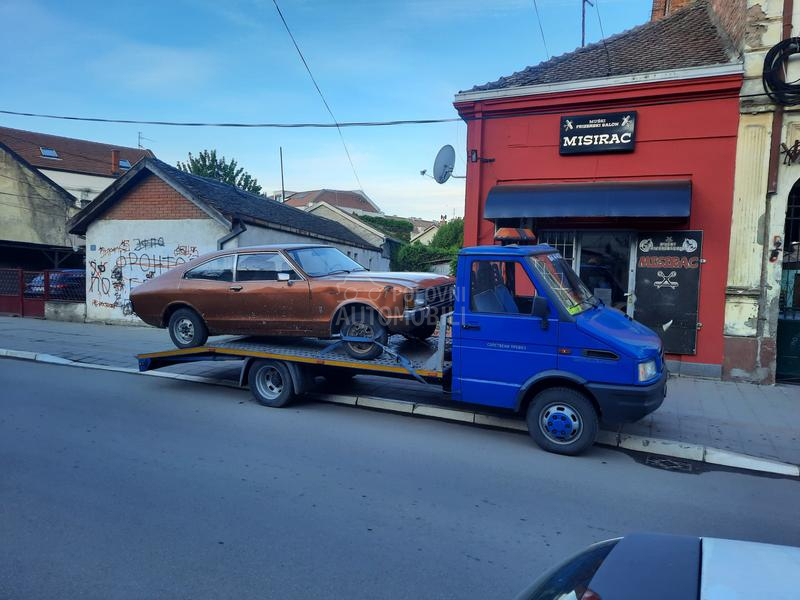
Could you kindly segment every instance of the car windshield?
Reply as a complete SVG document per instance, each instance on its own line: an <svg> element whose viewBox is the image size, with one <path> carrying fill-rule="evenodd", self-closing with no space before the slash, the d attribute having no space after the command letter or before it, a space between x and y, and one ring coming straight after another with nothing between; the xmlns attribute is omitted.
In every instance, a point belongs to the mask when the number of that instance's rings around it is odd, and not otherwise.
<svg viewBox="0 0 800 600"><path fill-rule="evenodd" d="M550 287L557 299L571 315L578 314L591 307L592 294L564 258L558 252L547 254L539 254L528 257L528 261L546 285Z"/></svg>
<svg viewBox="0 0 800 600"><path fill-rule="evenodd" d="M337 249L330 247L312 247L287 251L289 255L308 276L316 277L339 273L349 273L355 271L366 271L364 267Z"/></svg>

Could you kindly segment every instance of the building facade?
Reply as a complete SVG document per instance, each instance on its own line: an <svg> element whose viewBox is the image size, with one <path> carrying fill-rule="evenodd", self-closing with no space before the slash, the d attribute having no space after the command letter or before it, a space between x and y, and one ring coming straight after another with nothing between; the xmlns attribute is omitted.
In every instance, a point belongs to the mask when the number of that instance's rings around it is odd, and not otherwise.
<svg viewBox="0 0 800 600"><path fill-rule="evenodd" d="M468 126L465 245L493 244L497 227L532 227L541 242L551 244L567 258L596 297L648 325L662 337L673 372L713 377L723 376L726 290L743 65L733 33L724 27L729 15L717 13L717 2L703 0L607 40L456 95L455 106ZM723 11L737 7L724 3Z"/></svg>

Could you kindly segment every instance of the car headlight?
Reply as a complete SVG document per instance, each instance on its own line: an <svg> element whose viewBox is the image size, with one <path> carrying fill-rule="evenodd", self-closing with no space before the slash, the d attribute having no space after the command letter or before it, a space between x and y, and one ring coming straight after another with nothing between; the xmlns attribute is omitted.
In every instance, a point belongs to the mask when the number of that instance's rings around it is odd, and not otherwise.
<svg viewBox="0 0 800 600"><path fill-rule="evenodd" d="M638 364L638 381L641 382L647 381L653 378L657 375L656 363L654 359L649 361L643 362Z"/></svg>
<svg viewBox="0 0 800 600"><path fill-rule="evenodd" d="M414 307L424 307L427 303L427 297L426 290L419 290L415 293L414 300Z"/></svg>

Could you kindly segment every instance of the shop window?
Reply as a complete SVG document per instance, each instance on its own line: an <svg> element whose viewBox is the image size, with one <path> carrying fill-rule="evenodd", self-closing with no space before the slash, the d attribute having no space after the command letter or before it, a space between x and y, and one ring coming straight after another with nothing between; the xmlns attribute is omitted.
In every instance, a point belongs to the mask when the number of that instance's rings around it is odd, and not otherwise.
<svg viewBox="0 0 800 600"><path fill-rule="evenodd" d="M553 247L574 267L576 240L576 232L572 231L543 231L539 233L538 243L543 244L547 244Z"/></svg>

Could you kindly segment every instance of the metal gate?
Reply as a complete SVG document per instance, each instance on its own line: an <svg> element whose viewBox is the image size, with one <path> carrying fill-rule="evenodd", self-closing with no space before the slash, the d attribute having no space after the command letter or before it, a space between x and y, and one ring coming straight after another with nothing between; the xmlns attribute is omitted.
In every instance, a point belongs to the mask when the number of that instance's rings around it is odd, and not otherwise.
<svg viewBox="0 0 800 600"><path fill-rule="evenodd" d="M777 332L777 360L776 379L786 382L800 383L800 188L796 184L789 195L784 234L784 251L782 255L782 264L781 287L779 302L779 314Z"/></svg>
<svg viewBox="0 0 800 600"><path fill-rule="evenodd" d="M38 318L45 318L45 301L49 293L49 271L27 271L20 269L0 269L0 314Z"/></svg>

